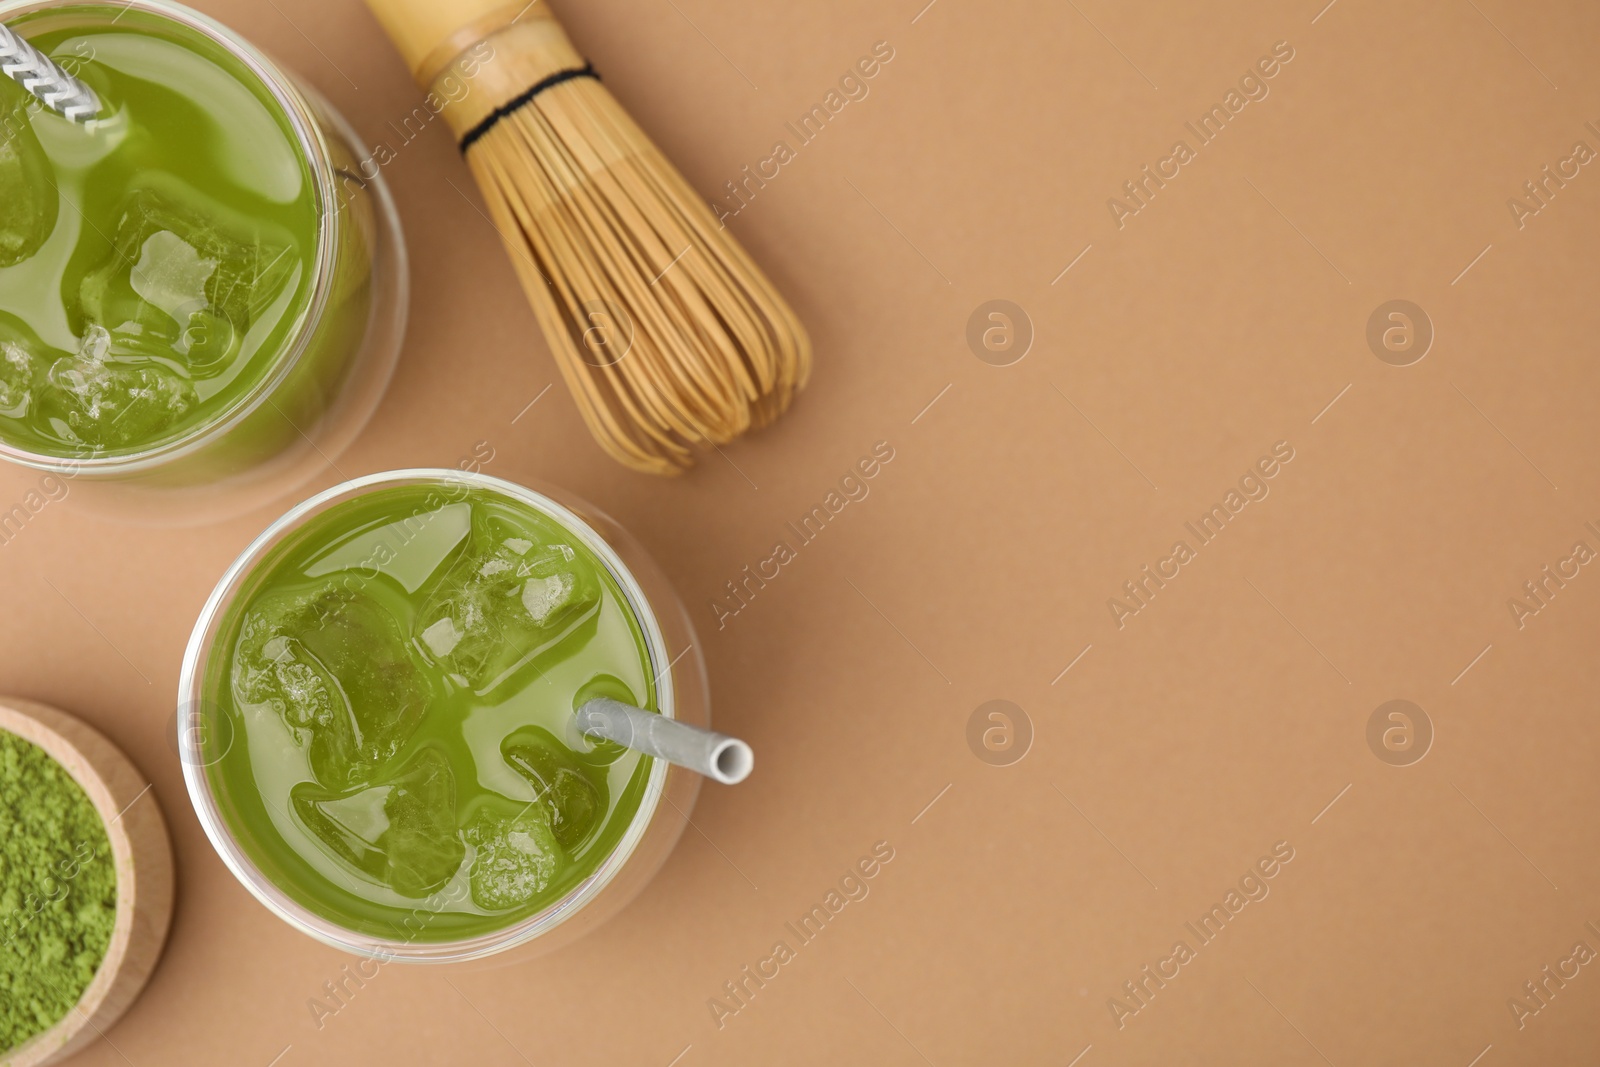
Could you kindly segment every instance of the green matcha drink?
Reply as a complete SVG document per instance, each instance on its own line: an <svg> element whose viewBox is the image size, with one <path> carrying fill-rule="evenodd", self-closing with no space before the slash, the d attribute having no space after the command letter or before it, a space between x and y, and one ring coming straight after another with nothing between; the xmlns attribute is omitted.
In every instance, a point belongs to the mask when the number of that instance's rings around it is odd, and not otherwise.
<svg viewBox="0 0 1600 1067"><path fill-rule="evenodd" d="M0 454L31 465L117 475L186 461L200 479L218 478L273 453L312 425L333 399L368 326L373 218L367 196L349 197L334 174L355 171L347 146L323 132L323 111L242 42L185 8L142 0L132 5L0 3L0 19L95 90L104 105L100 119L82 126L46 110L9 79L0 79Z"/></svg>
<svg viewBox="0 0 1600 1067"><path fill-rule="evenodd" d="M602 695L655 711L660 696L649 641L627 573L577 517L534 506L540 498L498 480L402 475L364 479L368 489L337 488L286 516L255 559L247 554L208 605L184 672L206 720L186 771L203 817L213 803L230 850L236 846L248 874L332 926L387 942L461 942L495 933L552 906L591 877L630 832L652 779L653 761L612 743L581 739L571 724L578 705Z"/></svg>

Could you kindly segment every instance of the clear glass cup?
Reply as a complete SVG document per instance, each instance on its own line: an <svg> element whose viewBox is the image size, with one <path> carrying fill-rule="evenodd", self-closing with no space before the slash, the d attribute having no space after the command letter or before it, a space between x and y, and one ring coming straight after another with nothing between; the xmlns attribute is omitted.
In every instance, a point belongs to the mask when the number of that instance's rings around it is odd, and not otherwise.
<svg viewBox="0 0 1600 1067"><path fill-rule="evenodd" d="M203 14L167 0L118 0L108 4L61 0L0 0L0 19L27 34L116 23L119 29L171 24L215 44L260 83L282 111L313 177L319 217L309 302L297 325L278 349L254 356L272 362L252 388L181 435L139 452L71 456L47 454L0 440L0 458L96 485L96 496L120 511L143 501L168 522L181 510L184 521L202 521L253 506L295 487L323 468L354 439L374 411L395 366L405 330L409 283L404 241L392 199L372 157L348 123L323 99L238 35Z"/></svg>
<svg viewBox="0 0 1600 1067"><path fill-rule="evenodd" d="M459 963L518 949L518 958L539 954L568 943L606 921L638 895L666 859L686 825L702 782L698 775L658 760L652 762L644 795L619 843L588 877L541 910L490 934L454 941L387 939L348 929L308 909L262 872L225 817L217 784L209 770L229 751L234 737L231 724L207 690L208 662L229 652L217 641L256 568L273 549L326 510L377 490L401 486L422 486L460 492L481 489L495 490L555 521L596 555L621 590L645 640L660 714L703 727L711 725L705 666L689 615L665 576L640 545L608 516L574 496L546 486L535 489L479 473L442 469L412 469L370 475L339 484L299 504L267 528L229 567L206 603L196 623L182 665L177 716L178 749L189 794L205 833L229 869L256 898L294 927L333 947L383 961Z"/></svg>

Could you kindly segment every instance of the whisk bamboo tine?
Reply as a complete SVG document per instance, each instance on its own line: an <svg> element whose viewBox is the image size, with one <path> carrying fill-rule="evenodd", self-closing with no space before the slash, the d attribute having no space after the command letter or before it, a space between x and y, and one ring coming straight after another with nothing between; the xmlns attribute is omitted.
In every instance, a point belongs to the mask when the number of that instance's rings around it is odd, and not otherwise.
<svg viewBox="0 0 1600 1067"><path fill-rule="evenodd" d="M687 459L687 450L665 435L651 429L638 413L625 410L621 419L613 409L620 402L616 394L607 394L593 378L582 371L583 354L572 341L566 313L552 290L557 283L545 284L537 266L522 258L514 258L539 323L556 348L558 368L574 395L583 416L606 451L625 464L654 473L671 473ZM525 225L515 206L503 201L491 202L502 232L513 232ZM639 443L640 430L648 431L654 439L647 443Z"/></svg>
<svg viewBox="0 0 1600 1067"><path fill-rule="evenodd" d="M725 367L742 364L734 341L717 332L705 330L704 324L711 314L703 296L692 283L703 251L680 232L668 231L646 219L627 180L637 168L630 160L595 175L594 189L577 195L592 198L599 213L611 213L616 227L609 232L597 226L590 235L615 283L632 288L631 297L642 311L652 304L645 287L655 287L670 299L661 302L679 335L709 344L720 359L705 361L684 360L682 366L693 374L700 388L712 388L708 378L714 374L723 392L735 386ZM635 270L619 262L621 256L640 257ZM629 235L626 242L617 239L618 234Z"/></svg>
<svg viewBox="0 0 1600 1067"><path fill-rule="evenodd" d="M541 1L503 0L367 0L424 88L433 89L482 189L539 324L583 418L606 453L635 469L667 475L692 464L696 445L723 444L782 415L809 377L813 358L809 339L790 306L711 210L597 79ZM625 318L629 345L616 356L588 345L597 312ZM438 92L445 76L469 79L474 92Z"/></svg>
<svg viewBox="0 0 1600 1067"><path fill-rule="evenodd" d="M681 283L670 276L680 269L667 255L668 245L643 240L640 229L613 230L593 223L580 213L576 220L587 243L591 270L604 276L607 283L622 288L615 295L630 312L639 333L668 349L679 395L696 410L696 415L714 424L720 406L728 410L735 385L723 362L715 358L723 355L729 363L737 364L737 353L718 336L719 344L699 360L686 344L705 330L693 320L696 314L703 320L708 314L696 291L685 292ZM624 369L647 374L657 369L653 362L643 360L623 365ZM615 198L590 204L599 212L615 208L619 200ZM592 187L574 192L574 200L595 201ZM628 250L616 236L618 232L630 234L638 248ZM665 285L663 294L674 299L653 299L647 289ZM683 262L693 258L691 246L679 254ZM657 380L658 388L673 387ZM694 266L690 263L682 268L687 273ZM635 268L634 258L643 256Z"/></svg>
<svg viewBox="0 0 1600 1067"><path fill-rule="evenodd" d="M529 178L539 180L548 196L553 174L573 202L585 206L589 212L555 213L547 218L544 210L536 209L541 229L560 229L565 251L557 251L574 283L572 289L598 295L599 300L631 312L636 330L646 338L640 355L648 355L652 333L669 346L692 327L680 317L675 329L655 320L655 307L643 291L645 282L639 270L654 270L659 276L669 263L658 268L646 261L637 269L617 261L627 253L619 251L615 230L594 222L587 213L603 216L611 204L595 197L593 185L574 180L571 155L562 151L559 145L548 145L542 153L527 144L542 134L539 110L530 107L512 119L526 136L517 148ZM670 389L669 384L660 381L655 360L641 357L623 365L623 377L636 373L655 378L655 389ZM715 417L716 398L702 392L697 396L679 397L680 401L703 409L690 415ZM694 426L674 416L674 411L652 404L659 417L676 431L694 437ZM674 352L676 358L689 360L688 366L699 370L692 353ZM620 284L633 289L621 294L611 287ZM609 376L616 377L612 366L605 368ZM665 251L659 247L655 250L658 257Z"/></svg>
<svg viewBox="0 0 1600 1067"><path fill-rule="evenodd" d="M563 304L564 329L558 338L559 346L569 352L569 370L582 374L581 364L593 364L595 354L580 342L570 347L567 343L574 332L581 338L588 326L582 322L586 311L577 295L578 290L600 294L599 301L606 300L604 293L588 274L586 261L574 245L567 219L558 213L531 206L519 198L507 200L512 210L517 213L524 232L537 237L537 242L554 250L556 258L566 265L566 271L560 273L556 282ZM617 397L626 414L660 443L671 440L643 416L631 396L621 392ZM599 368L606 377L615 377L614 364ZM648 367L654 361L640 358L633 363ZM576 331L567 327L578 324ZM650 347L647 339L643 347Z"/></svg>

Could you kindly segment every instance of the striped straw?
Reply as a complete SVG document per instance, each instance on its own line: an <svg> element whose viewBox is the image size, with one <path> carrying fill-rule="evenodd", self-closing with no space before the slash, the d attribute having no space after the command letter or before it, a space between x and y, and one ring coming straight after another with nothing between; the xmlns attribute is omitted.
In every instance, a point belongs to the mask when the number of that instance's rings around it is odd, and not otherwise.
<svg viewBox="0 0 1600 1067"><path fill-rule="evenodd" d="M87 123L99 114L102 107L98 97L90 87L64 70L8 27L0 23L0 72L14 80L49 109L75 123Z"/></svg>

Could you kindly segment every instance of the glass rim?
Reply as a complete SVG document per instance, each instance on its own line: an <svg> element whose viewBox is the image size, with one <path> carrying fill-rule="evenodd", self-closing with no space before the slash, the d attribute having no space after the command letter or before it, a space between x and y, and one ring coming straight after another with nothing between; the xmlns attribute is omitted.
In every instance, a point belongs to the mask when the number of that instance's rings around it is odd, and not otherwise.
<svg viewBox="0 0 1600 1067"><path fill-rule="evenodd" d="M264 377L215 416L174 439L137 452L80 456L61 456L20 448L0 438L0 458L33 468L75 476L137 473L188 456L214 442L261 408L307 353L315 328L325 318L333 288L342 214L337 208L338 190L332 156L308 92L254 45L216 19L173 0L0 0L0 20L62 8L104 8L153 14L198 32L223 48L263 85L291 126L294 144L313 172L317 205L317 246L306 301L297 324L274 357L275 362Z"/></svg>
<svg viewBox="0 0 1600 1067"><path fill-rule="evenodd" d="M222 622L244 583L267 554L318 514L377 489L408 485L455 485L498 492L558 522L599 558L616 582L641 629L655 682L657 711L669 719L677 715L669 649L655 611L636 577L609 542L580 515L540 492L502 478L450 468L409 468L358 476L325 489L287 511L250 542L219 579L199 614L185 651L180 674L176 722L180 761L189 797L207 838L228 869L260 903L293 927L335 948L384 961L448 963L477 959L519 946L555 929L594 900L623 869L653 823L665 793L668 764L654 759L641 801L621 839L591 874L539 911L489 933L451 940L392 939L357 931L326 918L299 902L264 874L244 848L222 815L194 726L204 707L205 668ZM439 895L420 899L413 916Z"/></svg>

